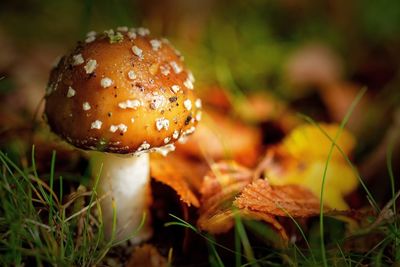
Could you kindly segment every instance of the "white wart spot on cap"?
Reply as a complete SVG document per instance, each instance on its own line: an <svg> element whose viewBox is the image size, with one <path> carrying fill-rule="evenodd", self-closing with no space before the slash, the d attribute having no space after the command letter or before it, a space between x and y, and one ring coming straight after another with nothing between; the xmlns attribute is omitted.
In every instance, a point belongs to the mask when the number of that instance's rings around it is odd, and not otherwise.
<svg viewBox="0 0 400 267"><path fill-rule="evenodd" d="M135 78L137 77L134 71L132 70L131 69L128 73L128 78L131 80L137 79Z"/></svg>
<svg viewBox="0 0 400 267"><path fill-rule="evenodd" d="M167 145L160 147L151 149L151 152L156 152L164 156L167 156L168 153L175 150L175 145L173 144L167 144Z"/></svg>
<svg viewBox="0 0 400 267"><path fill-rule="evenodd" d="M88 102L84 102L82 106L84 111L90 110L91 108L90 104Z"/></svg>
<svg viewBox="0 0 400 267"><path fill-rule="evenodd" d="M196 128L193 126L191 127L185 131L184 131L183 135L187 135L186 136L191 134L194 133Z"/></svg>
<svg viewBox="0 0 400 267"><path fill-rule="evenodd" d="M182 134L179 138L178 141L178 143L183 144L185 144L186 143L188 139L187 135Z"/></svg>
<svg viewBox="0 0 400 267"><path fill-rule="evenodd" d="M61 81L63 77L63 73L60 73L58 76L56 81L51 82L51 83L46 89L46 95L50 95L51 94L55 91L57 90L58 86L58 85Z"/></svg>
<svg viewBox="0 0 400 267"><path fill-rule="evenodd" d="M172 84L171 89L174 93L176 93L180 90L180 86L178 85L173 85Z"/></svg>
<svg viewBox="0 0 400 267"><path fill-rule="evenodd" d="M194 132L196 128L193 126L191 127L182 133L182 134L178 140L178 142L182 144L186 143L187 140L189 135L190 135Z"/></svg>
<svg viewBox="0 0 400 267"><path fill-rule="evenodd" d="M131 28L127 34L128 38L132 40L135 39L136 39L137 36L133 28Z"/></svg>
<svg viewBox="0 0 400 267"><path fill-rule="evenodd" d="M76 54L78 55L73 55L72 58L73 60L72 65L75 66L80 65L84 63L84 60L82 54Z"/></svg>
<svg viewBox="0 0 400 267"><path fill-rule="evenodd" d="M145 36L150 34L150 33L149 29L141 27L137 29L137 33L141 36Z"/></svg>
<svg viewBox="0 0 400 267"><path fill-rule="evenodd" d="M110 132L114 133L118 130L118 126L116 125L111 125L109 129Z"/></svg>
<svg viewBox="0 0 400 267"><path fill-rule="evenodd" d="M202 107L202 103L201 98L200 100L199 98L195 100L195 107L199 109Z"/></svg>
<svg viewBox="0 0 400 267"><path fill-rule="evenodd" d="M188 71L187 76L188 74L187 78L193 83L195 82L195 79L192 72L190 71Z"/></svg>
<svg viewBox="0 0 400 267"><path fill-rule="evenodd" d="M154 40L150 40L150 45L151 43L152 48L154 51L158 51L161 47L162 43L158 40L156 39L152 39Z"/></svg>
<svg viewBox="0 0 400 267"><path fill-rule="evenodd" d="M183 56L180 52L181 51L177 50L174 46L173 48L174 52L182 61L184 61L184 57Z"/></svg>
<svg viewBox="0 0 400 267"><path fill-rule="evenodd" d="M93 73L97 66L97 61L93 59L89 59L85 66L84 67L85 70L87 74L89 74Z"/></svg>
<svg viewBox="0 0 400 267"><path fill-rule="evenodd" d="M96 36L98 34L94 31L89 31L86 35L86 37Z"/></svg>
<svg viewBox="0 0 400 267"><path fill-rule="evenodd" d="M159 132L160 131L163 129L168 130L169 126L169 120L162 117L163 118L160 118L156 119L156 124L155 122L156 128Z"/></svg>
<svg viewBox="0 0 400 267"><path fill-rule="evenodd" d="M70 85L67 92L67 97L70 98L74 96L75 96L76 92Z"/></svg>
<svg viewBox="0 0 400 267"><path fill-rule="evenodd" d="M110 30L105 30L104 33L105 34L108 36L110 35L114 35L115 34L113 29L108 29Z"/></svg>
<svg viewBox="0 0 400 267"><path fill-rule="evenodd" d="M194 87L192 81L190 79L186 79L184 82L185 87L192 90Z"/></svg>
<svg viewBox="0 0 400 267"><path fill-rule="evenodd" d="M164 139L164 144L168 144L170 142L171 138L172 137L167 137L165 138Z"/></svg>
<svg viewBox="0 0 400 267"><path fill-rule="evenodd" d="M175 61L171 61L170 64L175 73L178 74L181 72L182 72L182 67L179 66Z"/></svg>
<svg viewBox="0 0 400 267"><path fill-rule="evenodd" d="M113 83L113 82L110 78L106 77L104 78L102 78L100 82L101 86L104 88L110 87Z"/></svg>
<svg viewBox="0 0 400 267"><path fill-rule="evenodd" d="M149 149L150 148L150 144L148 144L145 140L138 148L137 150L138 152Z"/></svg>
<svg viewBox="0 0 400 267"><path fill-rule="evenodd" d="M91 129L101 129L102 125L102 121L98 120L97 120L91 123Z"/></svg>
<svg viewBox="0 0 400 267"><path fill-rule="evenodd" d="M125 124L121 123L122 124L115 125L111 125L109 129L110 131L110 132L114 133L118 130L124 133L126 132L128 128Z"/></svg>
<svg viewBox="0 0 400 267"><path fill-rule="evenodd" d="M90 43L96 40L96 36L95 35L93 36L87 36L87 38L85 40L86 43Z"/></svg>
<svg viewBox="0 0 400 267"><path fill-rule="evenodd" d="M139 100L135 99L133 100L127 100L123 102L121 102L117 105L122 109L136 109L141 106L141 102Z"/></svg>
<svg viewBox="0 0 400 267"><path fill-rule="evenodd" d="M202 117L202 113L199 109L199 112L198 110L195 117L196 121L200 121Z"/></svg>
<svg viewBox="0 0 400 267"><path fill-rule="evenodd" d="M165 97L162 95L154 95L151 100L150 104L150 108L156 110L154 109L158 109L161 105L162 106L165 101Z"/></svg>
<svg viewBox="0 0 400 267"><path fill-rule="evenodd" d="M190 99L188 99L183 102L185 103L183 103L185 108L189 111L192 109L192 103Z"/></svg>
<svg viewBox="0 0 400 267"><path fill-rule="evenodd" d="M175 139L178 139L179 135L179 132L180 131L176 130L173 132L173 136L171 136Z"/></svg>
<svg viewBox="0 0 400 267"><path fill-rule="evenodd" d="M141 48L140 50L140 48L136 46L132 46L132 48L131 48L133 53L141 59L143 58L143 52Z"/></svg>
<svg viewBox="0 0 400 267"><path fill-rule="evenodd" d="M160 66L161 73L165 76L168 76L170 74L170 70L169 66Z"/></svg>

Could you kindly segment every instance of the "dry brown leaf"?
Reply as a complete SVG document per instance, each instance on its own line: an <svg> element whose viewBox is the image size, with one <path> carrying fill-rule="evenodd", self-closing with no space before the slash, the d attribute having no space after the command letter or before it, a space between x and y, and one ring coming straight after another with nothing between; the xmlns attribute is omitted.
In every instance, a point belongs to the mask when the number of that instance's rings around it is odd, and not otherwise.
<svg viewBox="0 0 400 267"><path fill-rule="evenodd" d="M280 223L275 219L274 215L256 210L244 209L235 209L233 205L234 199L242 192L244 188L248 187L253 179L253 173L252 171L233 162L220 162L212 165L210 173L205 176L202 189L202 205L200 209L200 215L198 221L199 228L205 231L215 234L225 233L233 228L235 214L241 218L257 220L262 220L268 223L275 228L282 238L285 243L288 239L286 232Z"/></svg>
<svg viewBox="0 0 400 267"><path fill-rule="evenodd" d="M158 155L151 155L151 176L158 181L163 183L169 186L177 192L183 202L190 206L192 205L198 208L200 204L196 194L199 190L205 173L208 167L203 163L194 162L175 153L168 155L168 158Z"/></svg>
<svg viewBox="0 0 400 267"><path fill-rule="evenodd" d="M212 165L211 170L205 177L201 191L202 195L202 204L199 213L198 225L201 229L214 234L223 233L229 231L233 225L233 219L232 202L245 186L251 182L252 178L252 173L250 170L232 162L220 162Z"/></svg>
<svg viewBox="0 0 400 267"><path fill-rule="evenodd" d="M308 217L317 215L320 211L320 203L318 198L306 188L295 185L272 186L265 180L260 179L255 181L251 184L245 187L241 195L235 200L234 205L240 209L244 209L256 212L277 216L288 216L288 214L293 217Z"/></svg>
<svg viewBox="0 0 400 267"><path fill-rule="evenodd" d="M306 188L296 185L272 186L265 180L259 179L253 182L254 174L252 171L233 162L221 162L212 165L210 173L205 176L202 189L202 202L198 224L201 229L214 234L224 233L232 229L234 222L234 217L235 213L242 218L256 220L261 220L266 222L272 226L279 234L284 242L287 243L288 237L283 227L276 218L276 216L288 217L288 215L295 217L309 217L319 214L319 201L317 197Z"/></svg>
<svg viewBox="0 0 400 267"><path fill-rule="evenodd" d="M136 247L133 252L133 253L126 266L127 267L136 267L140 266L153 267L165 267L169 266L167 259L161 255L160 254L156 248L152 245L148 244L144 244L144 245Z"/></svg>
<svg viewBox="0 0 400 267"><path fill-rule="evenodd" d="M202 123L198 125L194 134L189 138L185 144L177 144L177 150L187 155L201 159L205 157L215 160L232 159L246 166L253 166L255 165L260 154L261 141L261 133L259 129L245 125L227 116L210 109L203 109L203 116Z"/></svg>

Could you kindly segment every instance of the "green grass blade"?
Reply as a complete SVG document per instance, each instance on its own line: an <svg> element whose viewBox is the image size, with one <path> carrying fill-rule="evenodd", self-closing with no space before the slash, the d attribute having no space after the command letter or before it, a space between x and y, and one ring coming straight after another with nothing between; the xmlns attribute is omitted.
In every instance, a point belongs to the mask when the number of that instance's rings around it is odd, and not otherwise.
<svg viewBox="0 0 400 267"><path fill-rule="evenodd" d="M208 242L208 247L211 252L210 259L210 265L212 266L221 267L225 267L225 266L216 249L215 245L215 241L213 242ZM210 240L213 240L213 238L208 235L207 235Z"/></svg>
<svg viewBox="0 0 400 267"><path fill-rule="evenodd" d="M336 142L343 130L348 121L356 106L359 102L366 91L366 89L362 89L357 95L350 107L345 116L340 124L339 129L334 138L330 148L324 169L323 174L321 186L320 202L320 223L321 253L324 267L328 267L328 263L327 261L325 245L324 228L324 210L323 199L325 186L325 182L329 163L332 157Z"/></svg>
<svg viewBox="0 0 400 267"><path fill-rule="evenodd" d="M357 178L367 195L367 198L371 205L375 210L377 212L381 211L376 201L373 197L371 193L357 170L354 166L349 158L344 152L334 141L321 126L317 123L311 118L303 114L299 114L300 118L301 117L309 123L318 128L324 135L326 137L330 140L332 144L334 144L336 148L341 154L348 164L352 169L353 173L355 174Z"/></svg>
<svg viewBox="0 0 400 267"><path fill-rule="evenodd" d="M308 240L302 228L301 227L292 215L278 203L276 203L279 208L283 211L284 211L287 216L292 220L296 227L299 231L306 244L306 245L308 248L313 261L316 266L316 259L314 254L312 250Z"/></svg>
<svg viewBox="0 0 400 267"><path fill-rule="evenodd" d="M56 152L54 149L52 152L51 164L50 173L50 189L51 193L53 191L54 181L55 162L56 158ZM53 218L52 220L53 214L53 209L54 211L53 204L53 198L52 194L49 194L49 217L48 222L49 220L49 225L53 225Z"/></svg>
<svg viewBox="0 0 400 267"><path fill-rule="evenodd" d="M235 256L235 265L236 267L240 267L242 265L241 260L241 247L240 236L237 227L236 223L235 226L235 237L234 235L235 250L237 254Z"/></svg>
<svg viewBox="0 0 400 267"><path fill-rule="evenodd" d="M253 250L251 246L245 230L244 226L240 217L237 213L234 213L234 217L236 228L238 232L241 242L243 246L244 253L248 261L252 263L251 266L255 267L259 266L256 261Z"/></svg>
<svg viewBox="0 0 400 267"><path fill-rule="evenodd" d="M165 224L165 226L169 226L176 225L182 226L186 228L188 228L192 230L197 233L199 231L195 227L184 220L172 214L169 214L169 216L170 216L177 220L179 222L169 222Z"/></svg>
<svg viewBox="0 0 400 267"><path fill-rule="evenodd" d="M396 143L396 139L394 135L393 137L389 142L386 155L386 163L391 185L391 190L393 202L392 207L393 205L393 212L395 216L397 216L396 197L395 177L394 176L392 164L393 150L394 147ZM394 242L395 260L396 262L400 261L400 251L399 247L400 243L398 238L397 236L399 232L398 231L398 223L396 218L393 225L395 234Z"/></svg>
<svg viewBox="0 0 400 267"><path fill-rule="evenodd" d="M39 180L40 179L37 172L35 156L35 147L33 144L31 154L31 161L34 177ZM51 196L48 195L41 184L39 182L38 184L38 189L40 192L42 196L46 202L47 203L51 202L50 201Z"/></svg>
<svg viewBox="0 0 400 267"><path fill-rule="evenodd" d="M346 257L339 243L337 241L336 243L337 247L340 253L342 258L343 258L343 260L347 267L348 266L350 265L348 264L347 261Z"/></svg>
<svg viewBox="0 0 400 267"><path fill-rule="evenodd" d="M216 246L221 248L231 253L236 254L237 254L237 252L231 249L216 242L205 234L204 234L199 230L195 227L189 223L178 217L172 214L169 214L169 215L179 221L175 222L169 222L163 225L166 226L179 226L191 229L193 231L197 234L199 235L207 241L212 243ZM243 255L241 254L241 256L245 256Z"/></svg>

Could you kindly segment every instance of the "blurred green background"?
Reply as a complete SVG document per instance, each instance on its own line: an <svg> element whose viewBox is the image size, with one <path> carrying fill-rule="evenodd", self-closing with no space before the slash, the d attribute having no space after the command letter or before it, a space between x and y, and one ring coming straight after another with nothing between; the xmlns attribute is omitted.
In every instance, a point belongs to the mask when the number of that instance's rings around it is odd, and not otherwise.
<svg viewBox="0 0 400 267"><path fill-rule="evenodd" d="M165 36L173 40L177 47L183 51L188 63L192 67L202 83L227 82L221 77L225 71L230 71L235 83L242 91L264 89L279 91L290 90L284 67L296 50L310 43L317 43L327 47L334 55L340 77L364 85L373 90L381 90L397 77L400 58L399 46L400 42L400 2L395 0L369 1L308 1L300 0L262 1L258 0L242 1L190 0L144 1L112 0L58 1L42 0L10 1L4 0L1 5L0 16L0 35L2 54L0 69L3 75L7 74L20 57L31 57L32 50L39 49L39 53L49 53L48 57L56 56L69 48L89 30L100 31L122 25L149 27L154 34ZM292 92L284 95L291 97Z"/></svg>

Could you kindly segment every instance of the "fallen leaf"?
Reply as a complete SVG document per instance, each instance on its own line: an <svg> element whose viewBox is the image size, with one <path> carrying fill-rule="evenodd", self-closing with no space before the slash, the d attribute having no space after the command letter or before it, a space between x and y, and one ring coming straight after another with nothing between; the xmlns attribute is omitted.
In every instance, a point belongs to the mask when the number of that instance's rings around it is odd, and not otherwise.
<svg viewBox="0 0 400 267"><path fill-rule="evenodd" d="M234 201L234 205L240 209L243 209L270 215L288 217L286 216L299 217L308 217L317 215L320 211L320 203L317 197L309 190L301 186L295 185L271 186L267 180L259 179L245 187L239 197Z"/></svg>
<svg viewBox="0 0 400 267"><path fill-rule="evenodd" d="M161 255L160 254L156 248L152 245L148 244L144 244L144 245L136 247L135 248L131 257L126 265L126 267L135 267L139 266L154 267L165 267L169 266L167 259Z"/></svg>
<svg viewBox="0 0 400 267"><path fill-rule="evenodd" d="M234 224L233 219L232 204L235 198L247 184L251 183L252 177L252 172L248 169L239 165L234 162L230 162L222 161L211 166L211 171L205 176L201 192L202 196L201 201L202 204L199 213L198 225L201 229L214 234L224 233L230 230Z"/></svg>
<svg viewBox="0 0 400 267"><path fill-rule="evenodd" d="M272 185L300 185L305 187L312 191L316 196L320 196L322 180L324 173L326 163L331 145L331 141L316 127L311 125L302 125L291 132L282 142L268 152L266 158L267 164L263 166L265 176ZM343 197L354 190L358 184L358 180L354 171L345 160L337 148L334 148L332 157L329 163L325 178L325 187L323 199L324 203L332 208L342 210L349 208ZM355 144L355 139L350 133L344 130L336 142L345 154L349 155ZM339 129L338 125L332 124L320 124L321 128L333 139Z"/></svg>
<svg viewBox="0 0 400 267"><path fill-rule="evenodd" d="M325 136L321 130L314 126L309 124L304 124L297 127L292 131L286 137L278 147L278 149L296 158L311 161L314 159L319 158L326 160L328 156L332 142ZM344 130L336 141L336 144L342 149L345 154L349 154L353 149L355 145L355 140L351 133L345 130ZM326 124L322 123L318 125L334 140L336 134L339 130L339 126L336 124ZM342 156L337 148L334 148L332 157L339 160L343 160Z"/></svg>
<svg viewBox="0 0 400 267"><path fill-rule="evenodd" d="M284 242L288 240L285 230L275 216L288 217L288 215L295 217L309 217L319 214L319 199L307 189L297 185L275 186L271 186L266 180L258 179L252 183L254 176L254 172L233 162L219 162L211 166L211 171L204 179L202 190L202 204L199 211L200 215L198 221L199 228L208 232L215 234L225 233L233 228L235 215L239 216L244 219L261 220L269 224L277 231Z"/></svg>
<svg viewBox="0 0 400 267"><path fill-rule="evenodd" d="M163 183L169 186L177 192L183 202L189 206L192 205L196 207L200 205L196 192L199 192L203 177L208 168L204 163L194 162L176 153L171 153L167 158L154 153L151 156L150 166L151 170L151 176L158 181Z"/></svg>
<svg viewBox="0 0 400 267"><path fill-rule="evenodd" d="M207 158L215 160L227 160L232 159L246 166L254 166L260 154L261 140L261 131L255 127L251 127L232 119L229 117L216 112L210 109L203 109L203 116L202 123L199 124L194 134L188 139L186 143L177 145L177 150L186 155L200 159Z"/></svg>

